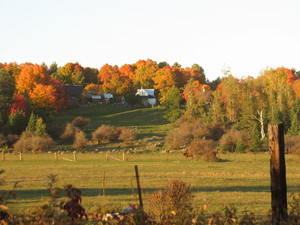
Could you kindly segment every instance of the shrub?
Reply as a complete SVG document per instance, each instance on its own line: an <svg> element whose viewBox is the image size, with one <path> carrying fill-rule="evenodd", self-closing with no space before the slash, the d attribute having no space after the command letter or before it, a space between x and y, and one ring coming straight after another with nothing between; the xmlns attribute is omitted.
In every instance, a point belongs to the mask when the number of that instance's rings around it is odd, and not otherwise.
<svg viewBox="0 0 300 225"><path fill-rule="evenodd" d="M84 132L82 131L77 131L75 135L75 139L73 144L74 148L79 149L77 150L83 151L86 146L88 142L88 140L87 140Z"/></svg>
<svg viewBox="0 0 300 225"><path fill-rule="evenodd" d="M300 154L300 136L285 136L285 147L287 152L291 154Z"/></svg>
<svg viewBox="0 0 300 225"><path fill-rule="evenodd" d="M217 152L215 151L210 151L206 153L205 154L203 158L204 161L209 162L218 162L219 160L219 158L217 156Z"/></svg>
<svg viewBox="0 0 300 225"><path fill-rule="evenodd" d="M121 131L118 139L119 140L127 142L132 141L136 139L136 135L135 131L127 128L122 127L124 128L120 128Z"/></svg>
<svg viewBox="0 0 300 225"><path fill-rule="evenodd" d="M192 199L193 199L191 187L180 180L174 180L169 183L168 187L164 190L160 190L153 193L149 196L150 211L149 213L152 218L159 224L192 224L192 212L193 208L192 207Z"/></svg>
<svg viewBox="0 0 300 225"><path fill-rule="evenodd" d="M221 137L220 142L220 149L224 152L235 152L237 147L238 142L242 142L245 150L249 148L250 140L250 135L244 131L242 131L230 130ZM238 146L238 151L239 151L241 146Z"/></svg>
<svg viewBox="0 0 300 225"><path fill-rule="evenodd" d="M92 133L92 139L98 142L99 144L101 141L105 141L112 142L117 141L120 135L122 129L108 125L103 125L99 127Z"/></svg>
<svg viewBox="0 0 300 225"><path fill-rule="evenodd" d="M193 125L191 124L182 124L179 128L172 130L174 131L169 132L165 139L165 143L166 143L168 148L171 149L176 149L185 148L191 141L194 137L193 132Z"/></svg>
<svg viewBox="0 0 300 225"><path fill-rule="evenodd" d="M72 121L72 124L73 126L78 128L82 130L87 128L86 127L89 125L90 122L90 119L85 118L81 116L77 117Z"/></svg>
<svg viewBox="0 0 300 225"><path fill-rule="evenodd" d="M223 130L220 126L220 124L215 123L211 124L207 124L203 123L200 119L197 120L193 118L184 116L183 118L187 118L186 122L182 122L180 118L176 123L179 127L169 132L165 139L165 142L167 146L167 148L172 149L178 149L185 148L195 139L211 139L216 141L220 139L221 135L223 135Z"/></svg>
<svg viewBox="0 0 300 225"><path fill-rule="evenodd" d="M204 140L193 140L187 150L188 154L191 155L195 156L197 158L204 156L203 159L206 161L217 161L216 153L215 150L217 145L215 141L203 139Z"/></svg>
<svg viewBox="0 0 300 225"><path fill-rule="evenodd" d="M63 133L63 134L59 137L63 140L67 142L73 142L75 137L76 130L77 130L71 123L67 123L67 124Z"/></svg>
<svg viewBox="0 0 300 225"><path fill-rule="evenodd" d="M49 150L49 148L53 141L51 140L53 139L48 136L42 136L44 137L33 136L35 135L31 132L23 132L20 138L14 145L14 151L17 152L26 152L30 151L35 152L44 152Z"/></svg>

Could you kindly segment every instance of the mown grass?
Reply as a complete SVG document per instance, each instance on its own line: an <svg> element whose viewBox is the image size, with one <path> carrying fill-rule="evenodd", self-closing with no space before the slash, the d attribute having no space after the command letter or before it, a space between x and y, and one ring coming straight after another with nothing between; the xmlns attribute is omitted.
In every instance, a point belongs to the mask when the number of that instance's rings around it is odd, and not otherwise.
<svg viewBox="0 0 300 225"><path fill-rule="evenodd" d="M62 187L68 184L72 184L83 191L83 205L89 212L105 203L111 206L116 205L123 207L131 203L138 203L134 170L134 165L138 165L141 178L141 183L143 190L144 202L147 208L147 196L153 191L164 188L170 180L180 179L192 186L195 198L194 203L196 208L209 203L208 210L215 211L219 209L225 204L234 204L240 212L246 208L254 211L257 216L266 216L270 207L270 194L269 155L264 153L258 154L230 154L220 155L224 162L209 163L195 160L185 159L178 153L170 154L152 153L142 154L126 154L127 161L123 162L112 159L106 162L104 153L77 154L78 162L65 161L60 158L73 159L73 154L65 154L59 155L60 161L55 161L53 154L24 154L24 161L18 161L18 155L12 154L6 154L6 161L1 162L1 168L6 170L5 174L6 182L1 188L5 192L11 189L15 181L21 181L22 187L17 190L17 200L10 199L8 206L12 212L21 212L35 205L39 205L50 199L46 190L47 174L57 174L59 181L56 186ZM289 197L291 193L300 191L300 169L298 165L299 161L297 157L292 155L287 155L287 181ZM122 159L122 153L110 153L114 158ZM105 196L103 196L103 189L104 173L105 175Z"/></svg>

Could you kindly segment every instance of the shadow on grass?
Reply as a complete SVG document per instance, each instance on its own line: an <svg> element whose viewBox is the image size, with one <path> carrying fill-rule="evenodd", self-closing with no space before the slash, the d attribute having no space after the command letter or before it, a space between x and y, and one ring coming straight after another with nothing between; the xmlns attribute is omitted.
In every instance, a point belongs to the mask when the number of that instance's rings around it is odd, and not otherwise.
<svg viewBox="0 0 300 225"><path fill-rule="evenodd" d="M229 186L227 187L197 187L192 189L193 193L202 192L270 192L270 186ZM48 191L39 189L40 190L20 190L16 191L17 195L17 200L23 200L39 198L50 198ZM132 188L105 188L105 195L109 196L113 196L132 195ZM86 197L94 197L102 195L102 188L81 188L83 198ZM299 192L300 190L300 186L288 186L288 193ZM144 188L142 193L150 193L162 189L156 188ZM65 191L59 191L60 197L64 197ZM137 194L137 190L134 188L134 194Z"/></svg>

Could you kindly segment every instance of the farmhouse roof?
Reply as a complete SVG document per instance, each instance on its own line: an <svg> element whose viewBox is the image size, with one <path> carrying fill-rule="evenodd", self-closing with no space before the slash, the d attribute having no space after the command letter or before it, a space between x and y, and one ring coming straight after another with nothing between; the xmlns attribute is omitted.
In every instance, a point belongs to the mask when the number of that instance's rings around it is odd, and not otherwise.
<svg viewBox="0 0 300 225"><path fill-rule="evenodd" d="M104 93L104 98L107 99L113 98L113 95L110 93Z"/></svg>
<svg viewBox="0 0 300 225"><path fill-rule="evenodd" d="M142 89L138 89L136 93L136 95L143 96L150 96L148 97L152 96L155 96L154 91L154 89L146 89L140 88Z"/></svg>

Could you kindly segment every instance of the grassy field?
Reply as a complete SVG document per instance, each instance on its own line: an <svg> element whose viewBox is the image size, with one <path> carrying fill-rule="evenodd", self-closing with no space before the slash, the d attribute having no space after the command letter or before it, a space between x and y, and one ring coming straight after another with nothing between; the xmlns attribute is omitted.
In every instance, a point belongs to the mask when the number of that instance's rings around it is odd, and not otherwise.
<svg viewBox="0 0 300 225"><path fill-rule="evenodd" d="M163 146L150 148L155 141L162 142L171 125L163 117L163 108L143 108L130 110L119 106L102 105L95 106L83 107L66 111L54 117L53 122L62 125L70 122L79 115L90 119L91 123L87 131L88 136L101 124L107 124L126 127L135 129L138 134L138 140L131 146L121 147L120 143L107 145L90 145L85 153L77 153L77 162L65 161L73 159L72 151L74 150L71 145L65 146L58 142L54 150L59 152L59 160L56 161L53 152L40 154L24 154L24 161L19 161L19 155L12 153L6 154L6 161L0 161L1 168L6 171L3 175L6 181L1 188L6 198L6 192L12 189L14 182L20 181L21 187L17 189L17 200L8 199L8 206L11 212L21 213L34 206L41 205L50 200L46 187L48 174L58 174L57 187L62 187L70 183L83 191L83 205L88 212L92 212L98 207L105 205L112 207L124 207L131 203L138 203L134 166L138 165L141 178L145 208L147 209L147 199L152 192L166 187L169 181L176 179L180 179L193 187L194 207L200 207L207 203L209 212L214 212L222 208L224 204L234 204L241 211L246 209L251 210L258 216L266 216L270 207L270 192L269 157L268 153L252 154L224 154L219 156L223 162L210 163L183 158L182 153L163 153ZM299 160L296 156L286 155L288 195L290 200L290 193L300 192L300 175ZM132 149L141 149L138 154L126 154L126 162L119 161L122 157L123 150ZM113 150L110 161L105 161L105 153ZM103 186L105 182L105 195L103 195Z"/></svg>
<svg viewBox="0 0 300 225"><path fill-rule="evenodd" d="M1 168L7 170L4 174L6 181L5 185L0 188L6 192L11 189L15 181L20 181L22 186L17 191L17 200L10 199L8 206L12 212L22 212L31 207L45 203L50 199L46 190L47 174L57 174L59 181L55 186L62 187L68 184L72 184L83 191L83 205L89 212L102 205L117 206L123 207L131 203L138 203L134 169L134 165L138 165L141 178L145 204L147 209L147 198L151 192L166 187L170 180L180 179L192 186L194 197L194 206L199 207L205 204L210 204L209 208L212 212L221 208L225 204L234 204L241 212L245 209L253 210L257 216L267 215L270 205L270 194L269 155L264 153L258 154L232 154L220 155L224 162L209 163L195 160L185 159L179 153L169 154L152 153L142 154L127 154L125 163L112 159L105 162L105 154L101 153L97 154L77 154L78 162L63 161L62 158L73 159L73 154L65 154L59 155L59 161L55 161L53 154L30 154L24 155L24 161L19 161L18 155L12 154L7 154L5 162L1 162ZM300 191L300 175L299 160L292 155L287 155L287 182L289 194ZM122 159L122 154L112 153L111 156L118 159ZM103 196L103 188L104 172L105 174L105 196Z"/></svg>
<svg viewBox="0 0 300 225"><path fill-rule="evenodd" d="M164 107L145 108L129 109L121 106L101 105L94 105L92 106L85 106L78 108L70 110L65 111L57 115L53 118L53 122L59 124L65 124L71 121L78 116L82 116L90 119L91 121L87 133L90 133L96 129L103 124L132 128L137 129L140 138L152 136L164 136L169 127L168 121L163 118L164 112Z"/></svg>

